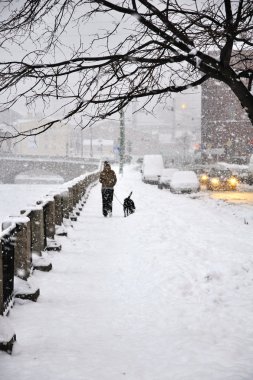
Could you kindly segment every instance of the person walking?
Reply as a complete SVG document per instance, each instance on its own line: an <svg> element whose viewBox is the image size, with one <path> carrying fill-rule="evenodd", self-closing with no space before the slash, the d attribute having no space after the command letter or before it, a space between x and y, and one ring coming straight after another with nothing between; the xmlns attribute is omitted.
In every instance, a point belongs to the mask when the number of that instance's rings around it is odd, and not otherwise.
<svg viewBox="0 0 253 380"><path fill-rule="evenodd" d="M102 185L102 190L101 188L102 196L102 210L103 214L105 217L110 216L112 216L112 204L114 191L114 187L117 181L117 178L115 173L111 168L110 164L106 161L105 160L103 170L100 174L99 181Z"/></svg>

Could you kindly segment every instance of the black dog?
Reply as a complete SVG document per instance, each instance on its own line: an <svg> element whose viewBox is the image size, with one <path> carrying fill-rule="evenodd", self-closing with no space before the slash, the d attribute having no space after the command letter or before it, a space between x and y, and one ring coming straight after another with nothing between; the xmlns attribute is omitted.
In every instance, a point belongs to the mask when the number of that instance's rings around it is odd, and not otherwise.
<svg viewBox="0 0 253 380"><path fill-rule="evenodd" d="M129 215L134 213L135 211L135 206L134 202L130 198L132 194L132 191L128 197L124 199L123 207L124 213L124 217L128 216Z"/></svg>

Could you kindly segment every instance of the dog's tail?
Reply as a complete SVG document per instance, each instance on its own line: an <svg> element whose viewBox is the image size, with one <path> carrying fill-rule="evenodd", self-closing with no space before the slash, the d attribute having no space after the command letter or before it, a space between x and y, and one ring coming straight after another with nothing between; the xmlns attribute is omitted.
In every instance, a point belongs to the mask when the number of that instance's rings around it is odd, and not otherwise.
<svg viewBox="0 0 253 380"><path fill-rule="evenodd" d="M129 200L132 194L132 191L131 191L128 197Z"/></svg>

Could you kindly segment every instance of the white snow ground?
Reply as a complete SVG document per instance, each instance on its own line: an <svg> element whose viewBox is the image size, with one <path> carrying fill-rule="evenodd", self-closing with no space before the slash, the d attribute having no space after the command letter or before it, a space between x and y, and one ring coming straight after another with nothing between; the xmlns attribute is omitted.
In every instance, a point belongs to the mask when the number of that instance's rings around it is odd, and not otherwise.
<svg viewBox="0 0 253 380"><path fill-rule="evenodd" d="M234 215L234 208L218 206L216 200L193 199L189 196L173 194L142 183L138 172L128 169L115 187L116 196L121 200L132 190L137 209L135 214L124 219L121 206L115 198L113 218L102 218L100 186L94 188L80 217L67 238L60 238L63 248L62 252L50 254L54 270L48 273L35 272L32 281L40 287L41 295L37 303L18 301L7 318L17 335L17 343L12 356L0 352L0 368L1 380L116 380L125 378L131 380L251 380L253 376L253 246L252 223L244 224L242 215Z"/></svg>

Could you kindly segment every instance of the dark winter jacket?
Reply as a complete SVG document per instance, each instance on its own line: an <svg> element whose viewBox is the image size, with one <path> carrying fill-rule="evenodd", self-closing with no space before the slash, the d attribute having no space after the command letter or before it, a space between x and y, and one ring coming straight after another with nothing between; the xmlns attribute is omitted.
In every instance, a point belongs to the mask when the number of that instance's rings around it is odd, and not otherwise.
<svg viewBox="0 0 253 380"><path fill-rule="evenodd" d="M117 181L116 175L114 171L111 168L109 164L106 164L104 167L103 171L100 174L99 181L102 185L102 189L109 188L109 189L114 187Z"/></svg>

